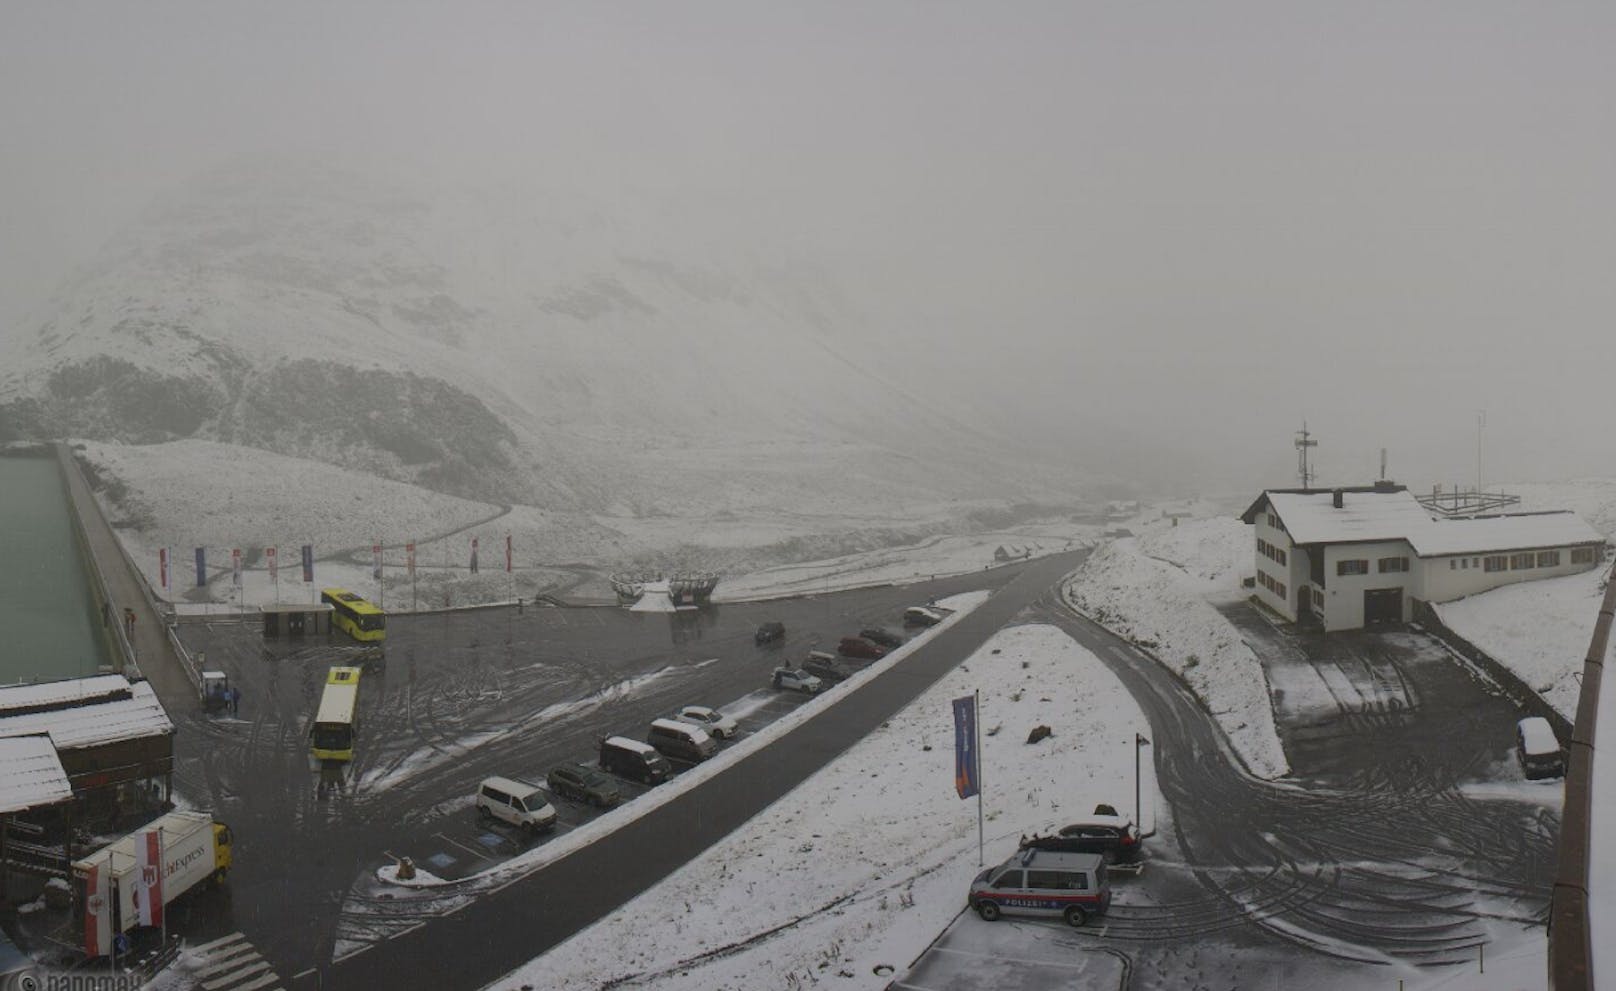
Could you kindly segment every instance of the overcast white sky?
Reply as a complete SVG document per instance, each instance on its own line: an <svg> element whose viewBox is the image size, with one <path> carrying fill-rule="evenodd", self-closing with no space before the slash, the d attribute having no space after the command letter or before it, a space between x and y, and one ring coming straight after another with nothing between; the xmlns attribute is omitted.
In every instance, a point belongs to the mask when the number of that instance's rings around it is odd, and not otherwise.
<svg viewBox="0 0 1616 991"><path fill-rule="evenodd" d="M0 334L45 311L51 290L156 195L221 160L256 151L390 159L455 177L525 174L607 199L619 186L706 205L730 237L818 258L884 330L914 344L913 385L971 383L1014 430L1051 437L1068 430L1183 456L1183 473L1212 482L1234 464L1273 485L1289 480L1292 432L1305 415L1319 435L1325 480L1366 480L1388 446L1394 475L1416 483L1474 480L1476 411L1487 409L1488 479L1612 472L1611 430L1602 429L1613 358L1616 138L1616 5L1605 3L763 3L9 3L0 18Z"/></svg>

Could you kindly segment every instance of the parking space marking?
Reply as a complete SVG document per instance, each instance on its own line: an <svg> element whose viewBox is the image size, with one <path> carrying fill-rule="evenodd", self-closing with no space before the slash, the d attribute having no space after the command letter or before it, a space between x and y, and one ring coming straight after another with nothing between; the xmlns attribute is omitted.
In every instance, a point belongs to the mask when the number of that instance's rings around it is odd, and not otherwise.
<svg viewBox="0 0 1616 991"><path fill-rule="evenodd" d="M437 832L432 835L463 850L480 859L487 856L486 851L480 851L443 834L442 832Z"/></svg>

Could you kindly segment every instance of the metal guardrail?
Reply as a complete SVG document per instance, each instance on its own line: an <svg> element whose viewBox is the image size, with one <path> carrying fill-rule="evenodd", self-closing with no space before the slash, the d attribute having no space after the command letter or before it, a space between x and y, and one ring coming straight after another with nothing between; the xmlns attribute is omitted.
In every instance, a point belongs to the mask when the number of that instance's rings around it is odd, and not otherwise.
<svg viewBox="0 0 1616 991"><path fill-rule="evenodd" d="M1605 594L1584 663L1578 706L1569 748L1557 864L1550 910L1548 978L1551 991L1591 991L1595 987L1592 962L1592 937L1589 914L1589 870L1591 853L1592 773L1596 756L1595 734L1603 670L1616 603L1616 565L1607 577Z"/></svg>

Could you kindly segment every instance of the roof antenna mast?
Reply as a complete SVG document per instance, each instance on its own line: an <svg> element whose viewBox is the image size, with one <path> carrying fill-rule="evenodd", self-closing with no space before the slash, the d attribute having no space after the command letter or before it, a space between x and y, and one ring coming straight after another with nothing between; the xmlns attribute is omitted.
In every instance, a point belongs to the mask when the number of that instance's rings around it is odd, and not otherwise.
<svg viewBox="0 0 1616 991"><path fill-rule="evenodd" d="M1314 475L1310 469L1308 461L1308 449L1317 446L1319 442L1312 440L1304 418L1303 428L1297 433L1295 444L1298 454L1299 473L1303 490L1310 489Z"/></svg>

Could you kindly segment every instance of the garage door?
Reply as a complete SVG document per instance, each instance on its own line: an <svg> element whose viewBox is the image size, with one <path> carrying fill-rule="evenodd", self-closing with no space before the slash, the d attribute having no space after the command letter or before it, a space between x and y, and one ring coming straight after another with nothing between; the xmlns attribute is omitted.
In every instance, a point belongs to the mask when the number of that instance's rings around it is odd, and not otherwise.
<svg viewBox="0 0 1616 991"><path fill-rule="evenodd" d="M1390 589L1364 590L1364 622L1366 626L1381 623L1397 623L1402 621L1402 597L1403 591L1400 587Z"/></svg>

